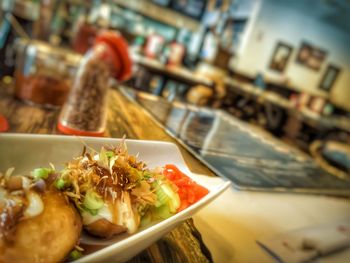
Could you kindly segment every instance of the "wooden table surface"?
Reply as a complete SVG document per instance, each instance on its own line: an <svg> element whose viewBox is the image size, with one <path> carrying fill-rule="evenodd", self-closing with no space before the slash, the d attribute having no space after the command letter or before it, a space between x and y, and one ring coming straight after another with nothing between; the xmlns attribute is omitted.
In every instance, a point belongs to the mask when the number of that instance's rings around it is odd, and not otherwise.
<svg viewBox="0 0 350 263"><path fill-rule="evenodd" d="M136 139L170 141L176 143L176 141L171 137L139 106L129 100L117 90L111 89L109 96L108 115L106 137L121 138L124 134L129 139ZM199 232L196 228L192 219L189 219L134 258L129 262L212 262L211 254L204 243ZM54 134L58 134L56 126L59 110L50 110L35 106L29 105L13 97L13 90L12 85L6 85L0 84L0 114L6 117L9 122L10 128L8 132L19 133ZM192 155L179 145L179 147L188 166L193 172L198 173L212 175L210 171L196 159Z"/></svg>

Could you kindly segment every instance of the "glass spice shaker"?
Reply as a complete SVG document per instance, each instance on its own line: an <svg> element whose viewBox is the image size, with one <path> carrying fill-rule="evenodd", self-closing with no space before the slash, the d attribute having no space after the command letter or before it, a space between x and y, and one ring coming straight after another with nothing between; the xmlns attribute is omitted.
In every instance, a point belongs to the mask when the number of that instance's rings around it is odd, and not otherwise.
<svg viewBox="0 0 350 263"><path fill-rule="evenodd" d="M67 97L80 60L81 56L68 50L56 47L40 41L23 39L18 39L15 44L16 52L16 67L14 75L15 79L15 96L20 99L31 104L41 105L46 108L57 108L63 105Z"/></svg>
<svg viewBox="0 0 350 263"><path fill-rule="evenodd" d="M107 105L107 95L109 87L109 81L112 77L120 81L123 81L129 78L131 74L131 61L129 56L127 43L120 34L112 31L105 31L96 37L94 46L85 54L79 66L74 82L67 100L61 111L58 124L58 129L63 133L84 136L103 136L105 129Z"/></svg>

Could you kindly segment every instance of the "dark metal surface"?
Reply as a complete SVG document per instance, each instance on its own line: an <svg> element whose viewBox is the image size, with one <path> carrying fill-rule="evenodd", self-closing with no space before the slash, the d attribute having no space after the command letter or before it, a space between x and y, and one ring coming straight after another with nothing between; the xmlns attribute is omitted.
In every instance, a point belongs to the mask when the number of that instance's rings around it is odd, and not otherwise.
<svg viewBox="0 0 350 263"><path fill-rule="evenodd" d="M277 139L256 127L241 121L221 111L197 107L177 102L169 102L159 97L144 93L128 90L128 95L150 112L158 122L166 128L170 134L176 138L217 174L225 177L231 180L237 188L267 191L286 191L291 192L342 195L350 196L350 181L340 179L321 169L312 158Z"/></svg>

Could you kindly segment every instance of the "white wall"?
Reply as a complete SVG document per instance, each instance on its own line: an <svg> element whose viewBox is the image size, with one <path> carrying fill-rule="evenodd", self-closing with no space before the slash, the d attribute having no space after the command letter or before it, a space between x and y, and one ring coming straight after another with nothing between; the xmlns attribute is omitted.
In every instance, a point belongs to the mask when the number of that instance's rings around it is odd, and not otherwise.
<svg viewBox="0 0 350 263"><path fill-rule="evenodd" d="M234 65L236 69L252 74L262 72L268 78L277 79L288 78L290 85L302 90L315 94L323 95L330 98L333 103L346 109L350 110L350 34L324 23L316 17L310 16L294 8L288 7L288 2L283 2L276 0L262 0L257 16L254 22L253 29L249 34L245 46L241 48ZM327 56L319 71L315 71L297 63L296 58L298 50L302 41L307 41L315 46L328 51ZM293 52L283 75L274 71L269 69L269 65L275 46L278 41L285 42L293 47ZM319 83L327 66L330 62L342 69L329 95L318 88Z"/></svg>

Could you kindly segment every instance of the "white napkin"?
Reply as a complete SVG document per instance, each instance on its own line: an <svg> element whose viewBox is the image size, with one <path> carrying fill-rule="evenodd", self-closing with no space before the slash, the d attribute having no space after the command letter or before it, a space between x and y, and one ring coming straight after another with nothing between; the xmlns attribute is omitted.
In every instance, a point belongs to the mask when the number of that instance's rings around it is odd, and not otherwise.
<svg viewBox="0 0 350 263"><path fill-rule="evenodd" d="M315 259L350 247L350 219L341 223L336 223L328 225L316 226L301 229L281 234L271 238L264 238L257 241L259 245L280 262L297 263L309 262ZM346 262L350 262L350 258L348 261L344 260Z"/></svg>

